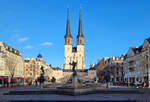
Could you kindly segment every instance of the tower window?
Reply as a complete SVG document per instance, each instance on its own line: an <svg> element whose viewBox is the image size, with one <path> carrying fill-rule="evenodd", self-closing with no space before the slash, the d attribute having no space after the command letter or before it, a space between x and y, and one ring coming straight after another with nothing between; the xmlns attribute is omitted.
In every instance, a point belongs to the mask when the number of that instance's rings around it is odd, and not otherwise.
<svg viewBox="0 0 150 102"><path fill-rule="evenodd" d="M69 44L69 40L67 40L68 45Z"/></svg>
<svg viewBox="0 0 150 102"><path fill-rule="evenodd" d="M80 40L80 44L82 44L82 40Z"/></svg>

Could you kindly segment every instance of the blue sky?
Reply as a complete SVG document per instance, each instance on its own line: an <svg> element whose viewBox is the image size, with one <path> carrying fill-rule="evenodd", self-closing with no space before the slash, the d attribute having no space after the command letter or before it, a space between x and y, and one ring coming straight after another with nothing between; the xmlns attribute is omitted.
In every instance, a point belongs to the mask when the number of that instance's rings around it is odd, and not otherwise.
<svg viewBox="0 0 150 102"><path fill-rule="evenodd" d="M22 53L22 58L32 57L36 57L38 53L42 54L45 61L55 67L58 66L63 68L64 60L64 37L66 29L67 11L67 4L69 6L71 33L73 37L73 45L76 46L76 37L78 32L79 14L80 5L82 8L82 24L83 32L85 39L85 64L87 69L90 63L96 62L103 57L119 56L127 52L130 46L137 46L141 45L144 41L144 39L150 36L150 0L0 0L0 40L17 49Z"/></svg>

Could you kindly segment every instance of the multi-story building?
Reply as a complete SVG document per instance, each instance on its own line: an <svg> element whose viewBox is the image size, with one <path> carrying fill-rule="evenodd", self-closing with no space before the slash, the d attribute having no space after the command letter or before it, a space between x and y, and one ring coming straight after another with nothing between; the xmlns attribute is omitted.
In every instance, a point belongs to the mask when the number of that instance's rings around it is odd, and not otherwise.
<svg viewBox="0 0 150 102"><path fill-rule="evenodd" d="M10 82L12 78L16 80L16 79L18 80L24 77L23 74L23 63L21 55L21 53L17 50L2 42L0 42L0 77L7 78L9 82Z"/></svg>
<svg viewBox="0 0 150 102"><path fill-rule="evenodd" d="M137 47L130 47L128 51L127 55L124 61L123 68L124 68L124 72L125 76L123 77L126 79L124 79L126 83L130 84L133 83L131 84L136 84L140 82L141 83L146 81L146 82L150 83L150 62L149 64L150 56L150 38L146 38L148 39L145 39L143 44L141 46Z"/></svg>
<svg viewBox="0 0 150 102"><path fill-rule="evenodd" d="M43 62L42 55L40 54L35 58L27 58L23 59L24 61L24 74L25 78L29 78L29 79L34 81L35 80L39 77L40 77L40 76L42 72L42 68L41 70L42 66L44 70L44 78L45 76L46 80L50 80L52 78L52 74L53 68L52 70L51 66L49 66L44 60Z"/></svg>
<svg viewBox="0 0 150 102"><path fill-rule="evenodd" d="M120 82L124 81L123 80L124 75L123 72L123 64L124 56L118 57L114 56L109 58L108 58L105 63L105 69L104 67L105 72L105 76L108 77L109 76L111 82L115 83Z"/></svg>

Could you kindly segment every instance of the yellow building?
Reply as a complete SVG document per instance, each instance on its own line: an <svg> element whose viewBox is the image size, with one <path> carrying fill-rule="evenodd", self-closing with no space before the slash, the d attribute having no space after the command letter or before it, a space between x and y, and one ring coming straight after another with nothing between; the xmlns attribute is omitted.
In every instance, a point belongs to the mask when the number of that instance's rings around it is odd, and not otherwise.
<svg viewBox="0 0 150 102"><path fill-rule="evenodd" d="M49 66L44 60L43 62L42 55L40 54L35 58L27 58L23 59L24 61L24 74L25 78L28 78L33 81L36 80L39 76L40 78L40 76L42 72L41 67L43 67L44 71L44 77L45 77L47 81L51 79L52 77L52 70L51 66Z"/></svg>

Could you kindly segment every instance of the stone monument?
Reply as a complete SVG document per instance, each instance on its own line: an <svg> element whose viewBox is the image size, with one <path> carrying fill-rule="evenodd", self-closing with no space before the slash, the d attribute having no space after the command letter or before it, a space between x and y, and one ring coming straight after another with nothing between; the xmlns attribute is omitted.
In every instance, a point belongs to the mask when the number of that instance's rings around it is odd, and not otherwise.
<svg viewBox="0 0 150 102"><path fill-rule="evenodd" d="M73 66L72 69L73 74L72 77L72 85L73 87L77 87L78 81L77 77L77 73L75 69L75 68L77 64L77 63L73 61L73 62L69 64Z"/></svg>

